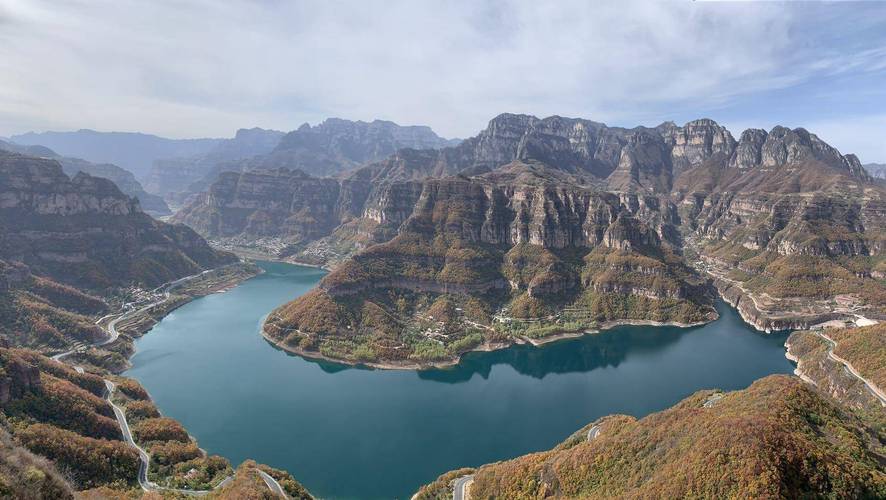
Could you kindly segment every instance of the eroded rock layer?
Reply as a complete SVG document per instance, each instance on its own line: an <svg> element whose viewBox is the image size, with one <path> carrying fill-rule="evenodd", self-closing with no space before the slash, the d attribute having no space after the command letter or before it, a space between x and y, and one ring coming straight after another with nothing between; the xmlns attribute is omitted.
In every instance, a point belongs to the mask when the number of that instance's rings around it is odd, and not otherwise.
<svg viewBox="0 0 886 500"><path fill-rule="evenodd" d="M110 181L82 173L70 178L63 173L60 165L53 160L0 152L0 234L0 259L25 263L34 274L51 278L60 282L94 290L135 283L153 286L234 260L234 256L211 249L199 235L187 227L159 222L142 212L137 200L126 196Z"/></svg>
<svg viewBox="0 0 886 500"><path fill-rule="evenodd" d="M654 195L602 192L587 186L565 186L546 178L547 165L517 162L493 173L474 177L455 177L425 181L413 210L392 240L369 247L340 265L320 283L319 288L274 312L265 327L267 335L290 349L350 360L410 364L447 361L476 346L544 338L624 319L686 324L711 320L715 314L703 280L682 263L678 251L679 239L676 207Z"/></svg>
<svg viewBox="0 0 886 500"><path fill-rule="evenodd" d="M477 330L467 344L482 346L513 340L511 334L501 335L498 318L532 320L539 336L613 320L638 319L686 323L703 320L708 303L686 299L704 296L697 272L710 277L721 295L762 331L805 327L858 314L881 318L886 302L884 239L886 189L869 176L854 155L844 155L802 128L747 129L738 138L712 120L625 129L581 119L504 114L492 119L485 130L455 146L436 150L405 149L336 179L319 179L294 170L254 171L223 177L203 198L175 216L218 242L262 246L279 257L337 268L321 288L299 301L326 311L302 326L293 307L276 335L278 342L298 329L306 340L289 339L301 350L319 349L325 335L340 336L363 347L375 334L386 338L377 351L411 358L414 345L433 340L428 358L454 357L449 341L462 340L472 323ZM441 297L462 297L441 305L445 318L417 320ZM377 324L363 331L366 300L379 307ZM324 353L351 352L353 347L335 345Z"/></svg>

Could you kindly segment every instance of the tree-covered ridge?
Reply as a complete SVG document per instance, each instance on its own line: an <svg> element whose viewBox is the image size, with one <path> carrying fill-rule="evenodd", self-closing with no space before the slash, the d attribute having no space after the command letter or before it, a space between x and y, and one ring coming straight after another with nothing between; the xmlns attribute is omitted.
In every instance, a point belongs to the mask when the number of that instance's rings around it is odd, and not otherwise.
<svg viewBox="0 0 886 500"><path fill-rule="evenodd" d="M872 382L882 390L886 387L886 323L879 324L856 328L828 329L823 332L837 344L833 353L849 362L864 377Z"/></svg>
<svg viewBox="0 0 886 500"><path fill-rule="evenodd" d="M62 350L77 342L94 342L104 335L91 318L107 311L108 306L102 299L69 286L58 283L46 278L32 275L28 267L20 263L0 261L0 334L10 345L47 350Z"/></svg>
<svg viewBox="0 0 886 500"><path fill-rule="evenodd" d="M81 373L66 365L29 350L0 348L0 431L10 435L7 440L0 435L0 470L15 470L18 476L0 477L0 491L17 491L23 482L48 490L58 489L62 498L72 490L88 490L85 496L95 495L99 498L131 496L137 491L140 459L136 450L125 442L111 406L106 400L105 378L110 377L115 381L114 403L123 408L137 443L151 455L148 479L164 487L193 490L206 490L218 485L235 471L224 457L205 454L178 421L160 415L144 388L134 380L100 373ZM255 498L271 498L267 485L244 479L241 475L252 476L258 467L272 476L295 498L311 498L305 489L286 472L249 462L238 470L232 483L211 493L216 498L243 498L242 494Z"/></svg>
<svg viewBox="0 0 886 500"><path fill-rule="evenodd" d="M91 374L80 374L71 368L30 351L4 348L0 348L0 368L3 374L0 404L4 428L13 435L18 445L48 459L69 478L75 488L80 489L106 484L122 487L134 484L139 462L137 452L124 443L112 409L103 398L104 384L101 377Z"/></svg>
<svg viewBox="0 0 886 500"><path fill-rule="evenodd" d="M554 449L476 468L469 498L630 498L645 497L668 498L794 498L805 497L858 498L880 498L886 495L886 471L883 466L886 455L882 439L865 422L828 397L794 377L775 375L757 381L748 388L714 397L714 391L702 391L661 412L639 419L619 415L595 422L600 431L594 436L589 426ZM441 498L442 484L420 490L417 498ZM451 473L437 483L445 483L457 477Z"/></svg>
<svg viewBox="0 0 886 500"><path fill-rule="evenodd" d="M822 391L829 394L846 406L862 413L880 430L886 429L886 414L882 397L884 381L883 372L886 361L886 330L883 323L869 326L798 331L791 334L786 343L789 357L797 363L796 373L817 386Z"/></svg>
<svg viewBox="0 0 886 500"><path fill-rule="evenodd" d="M72 489L53 464L44 458L34 454L17 444L7 431L0 429L0 497L6 498L39 499L45 498L60 499L73 499Z"/></svg>

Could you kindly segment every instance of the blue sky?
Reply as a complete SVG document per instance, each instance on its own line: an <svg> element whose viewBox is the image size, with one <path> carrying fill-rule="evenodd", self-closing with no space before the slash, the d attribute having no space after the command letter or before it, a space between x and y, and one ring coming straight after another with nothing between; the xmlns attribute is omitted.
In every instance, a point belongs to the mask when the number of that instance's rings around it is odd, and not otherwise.
<svg viewBox="0 0 886 500"><path fill-rule="evenodd" d="M864 162L886 162L886 2L838 3L570 2L393 1L265 2L195 0L190 2L0 0L0 131L1 136L32 130L66 130L81 129L141 131L172 137L231 136L236 128L256 126L288 130L332 116L369 120L380 117L404 124L428 124L443 136L472 136L495 114L506 112L582 117L621 126L654 125L669 119L679 123L706 116L729 126L736 136L746 127L805 127L845 152L856 152Z"/></svg>

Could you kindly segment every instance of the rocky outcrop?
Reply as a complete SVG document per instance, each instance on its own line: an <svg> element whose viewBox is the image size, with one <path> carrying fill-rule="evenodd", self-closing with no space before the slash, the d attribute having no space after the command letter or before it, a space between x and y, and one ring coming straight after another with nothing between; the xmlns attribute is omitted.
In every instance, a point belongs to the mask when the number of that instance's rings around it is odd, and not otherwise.
<svg viewBox="0 0 886 500"><path fill-rule="evenodd" d="M656 128L670 147L671 159L674 175L692 166L699 165L716 156L727 158L733 155L736 147L736 142L729 131L712 120L708 119L700 119L689 122L682 127L678 127L672 122L667 122Z"/></svg>
<svg viewBox="0 0 886 500"><path fill-rule="evenodd" d="M138 201L125 195L109 180L88 175L81 172L72 178L65 175L59 163L53 160L0 152L0 233L4 234L0 246L0 259L26 263L34 274L50 277L61 282L92 289L101 289L138 282L147 285L155 285L234 260L234 256L213 251L200 236L187 227L170 225L155 220L141 211Z"/></svg>
<svg viewBox="0 0 886 500"><path fill-rule="evenodd" d="M766 131L761 129L748 129L742 133L734 153L728 162L731 167L744 169L754 167L762 164L762 151L768 135Z"/></svg>
<svg viewBox="0 0 886 500"><path fill-rule="evenodd" d="M124 193L131 197L137 198L145 211L158 216L169 215L171 212L163 199L158 196L147 193L132 173L115 165L106 163L98 164L76 158L62 157L50 149L42 146L23 146L11 143L0 141L0 150L14 152L28 156L42 157L56 159L61 164L64 171L69 177L73 177L79 172L83 172L92 176L105 178L111 181Z"/></svg>
<svg viewBox="0 0 886 500"><path fill-rule="evenodd" d="M715 277L714 283L720 295L727 303L738 311L743 320L758 330L769 333L788 330L807 329L826 322L842 318L847 316L846 311L840 312L826 306L818 308L806 307L800 310L792 309L790 305L781 308L777 307L765 307L758 303L758 298L742 287L740 283L731 282Z"/></svg>

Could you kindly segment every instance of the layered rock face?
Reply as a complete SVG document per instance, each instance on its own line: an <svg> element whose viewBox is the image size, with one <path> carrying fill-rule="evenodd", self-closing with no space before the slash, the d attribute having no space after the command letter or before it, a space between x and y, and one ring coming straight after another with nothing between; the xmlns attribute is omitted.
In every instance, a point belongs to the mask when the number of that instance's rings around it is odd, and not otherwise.
<svg viewBox="0 0 886 500"><path fill-rule="evenodd" d="M176 214L174 221L187 221L190 226L207 235L221 237L245 234L255 237L282 235L293 239L316 238L332 231L342 221L338 203L341 187L337 180L314 178L296 170L279 169L244 172L224 172L197 204L193 204Z"/></svg>
<svg viewBox="0 0 886 500"><path fill-rule="evenodd" d="M553 183L544 173L557 171L541 164L516 162L498 172L472 177L456 177L426 180L412 212L391 241L371 246L344 262L321 282L319 289L279 309L269 318L266 334L286 347L343 359L414 364L449 360L480 343L509 343L525 337L542 337L594 327L598 323L624 319L682 323L702 322L716 316L702 280L681 262L677 252L676 208L652 195L604 193L587 186Z"/></svg>
<svg viewBox="0 0 886 500"><path fill-rule="evenodd" d="M610 127L593 121L555 116L542 119L526 115L502 114L490 121L486 129L455 147L442 149L439 153L420 155L402 152L382 164L365 167L379 172L374 178L389 180L397 180L405 178L436 177L462 172L475 173L491 170L516 160L536 160L572 174L596 180L602 185L609 176L618 170L614 182L625 185L655 191L669 190L670 154L664 139L656 130L640 127L633 129Z"/></svg>
<svg viewBox="0 0 886 500"><path fill-rule="evenodd" d="M736 148L736 142L730 132L710 119L700 119L688 123L682 127L678 127L672 122L667 122L656 128L671 148L672 166L675 174L691 166L701 164L716 155L729 158Z"/></svg>
<svg viewBox="0 0 886 500"><path fill-rule="evenodd" d="M138 201L125 195L109 180L79 173L72 179L64 174L58 162L49 159L30 157L9 153L0 153L0 231L4 235L0 247L0 258L26 263L33 273L83 288L100 289L138 282L147 285L155 285L234 260L234 256L213 251L198 234L186 227L169 225L155 220L141 211Z"/></svg>
<svg viewBox="0 0 886 500"><path fill-rule="evenodd" d="M226 236L244 238L281 236L285 255L318 264L335 265L352 253L366 247L366 253L343 265L357 276L366 276L356 263L365 255L382 255L369 266L381 269L425 269L421 289L436 294L458 289L441 270L459 270L440 261L440 251L420 251L424 257L406 266L393 254L411 251L398 243L384 251L370 246L423 233L426 241L436 241L449 226L437 226L416 233L414 225L430 210L444 211L475 234L460 234L457 241L478 247L508 245L501 254L475 264L484 269L497 269L513 247L515 266L534 265L523 258L524 251L550 262L549 253L575 249L594 254L589 263L605 276L614 276L612 258L602 252L632 252L647 256L673 270L687 244L693 266L713 276L721 294L760 330L806 327L853 313L881 316L886 299L884 291L884 189L873 181L853 155L843 155L804 129L745 130L736 141L730 132L710 119L695 120L680 127L668 122L655 128L621 129L582 119L503 114L493 119L481 134L441 151L406 149L340 177L337 188L315 189L306 198L319 212L304 218L300 189L291 188L272 224L244 224L254 209L255 201L218 196L208 216L190 216L205 212L206 198L176 219L220 236L221 232L204 224L212 218L235 221ZM493 309L507 306L535 317L572 306L560 299L556 306L537 299L547 289L566 294L591 285L597 292L627 294L660 300L663 294L650 292L632 278L595 282L557 273L557 278L539 282L526 296L478 300ZM605 206L585 201L590 192L599 200L614 195L632 216L619 218L620 210L610 209L610 218L591 233L582 225L589 219L575 206ZM428 205L438 189L453 189L465 182L464 206ZM608 318L625 317L625 311L642 311L645 305L608 305ZM463 291L514 289L497 278L482 286L475 282ZM538 214L546 214L554 223L527 224ZM470 225L459 218L468 216L486 219L486 223ZM318 180L302 176L296 181L312 187ZM680 288L669 275L665 288L673 291ZM509 216L525 222L501 225ZM674 292L668 298L684 299L686 292ZM391 289L405 283L397 277ZM256 211L259 221L270 217ZM549 197L556 188L564 193ZM227 190L236 183L226 179ZM251 182L245 174L238 182Z"/></svg>
<svg viewBox="0 0 886 500"><path fill-rule="evenodd" d="M96 164L73 158L57 158L67 176L75 177L79 171L91 176L104 178L113 182L127 196L137 198L142 209L153 215L160 216L170 215L172 213L165 201L159 196L147 193L132 173L112 164Z"/></svg>
<svg viewBox="0 0 886 500"><path fill-rule="evenodd" d="M801 129L793 131L778 127L768 134L756 132L743 134L735 155L725 164L708 164L685 171L676 182L674 196L691 236L688 240L702 256L701 266L717 277L717 284L725 298L738 308L746 320L763 330L803 328L856 313L882 317L886 299L884 251L886 220L886 190L872 181L853 155L842 156L837 151Z"/></svg>
<svg viewBox="0 0 886 500"><path fill-rule="evenodd" d="M106 163L97 164L80 159L60 156L50 149L42 146L23 146L8 142L0 141L0 150L14 152L29 156L43 157L55 159L62 165L64 171L69 177L73 177L79 172L83 172L92 176L106 178L116 184L121 191L129 196L137 198L145 211L158 216L169 215L171 212L163 199L158 196L147 193L132 173L115 165Z"/></svg>

